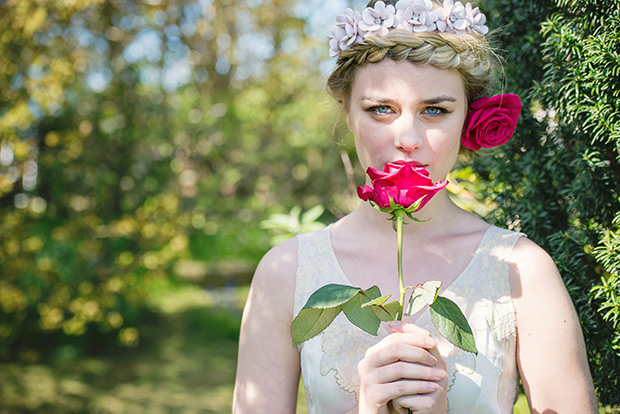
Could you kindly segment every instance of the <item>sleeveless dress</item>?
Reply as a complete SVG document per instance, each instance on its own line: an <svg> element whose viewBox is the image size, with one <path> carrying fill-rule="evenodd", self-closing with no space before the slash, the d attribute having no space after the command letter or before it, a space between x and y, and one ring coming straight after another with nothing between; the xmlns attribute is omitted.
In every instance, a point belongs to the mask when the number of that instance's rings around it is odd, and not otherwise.
<svg viewBox="0 0 620 414"><path fill-rule="evenodd" d="M449 379L447 397L449 414L485 414L492 413L511 414L518 394L518 374L516 360L516 321L511 299L509 279L509 259L514 246L522 234L491 226L484 235L471 261L457 279L439 293L458 304L470 323L479 353L475 355L455 347L441 336L434 326L427 306L414 323L429 331L438 342L438 348L447 365ZM332 414L345 413L357 405L359 386L357 364L364 356L367 349L389 334L388 329L383 323L377 336L368 334L350 323L341 312L328 328L319 335L299 345L302 375L310 414ZM321 230L300 235L298 239L298 262L294 306L294 316L298 313L315 290L329 283L352 285L340 267L330 242L330 226Z"/></svg>

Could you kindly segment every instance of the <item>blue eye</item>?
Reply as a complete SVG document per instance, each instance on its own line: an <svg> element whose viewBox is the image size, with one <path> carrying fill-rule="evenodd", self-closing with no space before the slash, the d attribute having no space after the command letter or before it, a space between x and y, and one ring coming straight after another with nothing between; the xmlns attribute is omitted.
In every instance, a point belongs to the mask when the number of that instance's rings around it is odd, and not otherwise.
<svg viewBox="0 0 620 414"><path fill-rule="evenodd" d="M444 111L442 108L434 107L430 107L426 109L426 112L430 115L435 116L444 113Z"/></svg>
<svg viewBox="0 0 620 414"><path fill-rule="evenodd" d="M391 112L391 108L389 106L383 105L379 105L371 108L369 109L373 112L379 114L387 114Z"/></svg>

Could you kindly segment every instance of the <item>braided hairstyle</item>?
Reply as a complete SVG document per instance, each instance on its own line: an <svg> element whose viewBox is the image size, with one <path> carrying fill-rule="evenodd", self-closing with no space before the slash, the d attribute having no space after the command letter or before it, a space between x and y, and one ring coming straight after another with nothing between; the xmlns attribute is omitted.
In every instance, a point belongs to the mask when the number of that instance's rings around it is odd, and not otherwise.
<svg viewBox="0 0 620 414"><path fill-rule="evenodd" d="M440 69L455 69L461 74L469 103L482 94L491 81L494 55L488 42L483 35L470 33L460 34L433 32L414 33L399 29L393 29L383 36L367 35L363 42L354 44L350 49L341 52L337 62L337 66L328 79L327 88L331 95L348 110L352 84L358 67L371 63L377 63L387 58L397 61L406 60L415 64L429 64ZM397 0L383 0L387 4L395 4ZM371 0L367 7L372 7L377 0Z"/></svg>

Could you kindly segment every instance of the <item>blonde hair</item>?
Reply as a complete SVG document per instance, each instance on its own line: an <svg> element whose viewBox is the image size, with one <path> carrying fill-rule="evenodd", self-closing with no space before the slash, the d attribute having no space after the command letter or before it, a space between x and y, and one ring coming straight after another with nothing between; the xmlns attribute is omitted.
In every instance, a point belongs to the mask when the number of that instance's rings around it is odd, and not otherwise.
<svg viewBox="0 0 620 414"><path fill-rule="evenodd" d="M398 61L405 60L415 64L429 64L440 69L455 69L461 74L469 102L475 99L484 91L491 81L494 55L488 42L483 35L468 33L458 35L449 33L431 32L414 33L399 29L393 29L383 36L367 35L363 42L354 44L350 49L341 52L338 59L337 66L328 79L327 88L331 95L347 109L349 105L352 84L358 68L366 64L379 62L387 58Z"/></svg>

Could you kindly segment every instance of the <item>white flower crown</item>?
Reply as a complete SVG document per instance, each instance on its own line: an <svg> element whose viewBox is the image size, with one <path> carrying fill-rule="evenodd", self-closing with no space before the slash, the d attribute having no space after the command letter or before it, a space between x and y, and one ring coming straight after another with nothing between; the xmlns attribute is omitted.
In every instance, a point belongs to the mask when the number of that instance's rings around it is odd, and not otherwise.
<svg viewBox="0 0 620 414"><path fill-rule="evenodd" d="M460 1L444 0L442 6L434 8L431 0L399 0L395 6L386 4L382 1L377 1L373 7L368 7L361 13L347 7L345 14L341 14L336 17L337 24L332 30L332 36L329 36L330 52L330 57L337 56L343 51L349 49L356 43L363 42L366 35L384 35L394 28L407 30L411 32L430 32L434 31L458 34L471 33L486 34L489 30L485 23L487 18L480 11L478 7L474 8L470 3L463 5Z"/></svg>

